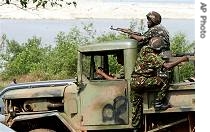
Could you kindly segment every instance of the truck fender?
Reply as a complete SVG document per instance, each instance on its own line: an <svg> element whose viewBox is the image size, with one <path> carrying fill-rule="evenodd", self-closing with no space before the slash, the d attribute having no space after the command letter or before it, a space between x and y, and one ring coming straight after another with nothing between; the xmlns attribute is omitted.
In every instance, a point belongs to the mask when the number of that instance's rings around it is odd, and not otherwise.
<svg viewBox="0 0 210 132"><path fill-rule="evenodd" d="M18 122L30 120L41 118L53 117L53 116L58 118L71 132L76 132L76 129L71 126L58 112L54 111L47 111L49 112L42 113L36 114L38 113L34 114L25 114L19 115L13 119L12 123L11 121L11 126L16 122Z"/></svg>

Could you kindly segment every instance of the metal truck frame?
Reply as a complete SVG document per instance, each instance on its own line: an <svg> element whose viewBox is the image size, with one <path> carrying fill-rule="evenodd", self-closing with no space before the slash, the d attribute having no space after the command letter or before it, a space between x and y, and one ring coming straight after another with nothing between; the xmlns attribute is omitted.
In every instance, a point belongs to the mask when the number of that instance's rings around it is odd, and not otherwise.
<svg viewBox="0 0 210 132"><path fill-rule="evenodd" d="M18 132L43 132L50 131L63 132L102 131L140 131L145 132L166 131L193 132L195 123L195 82L170 84L168 100L173 107L163 111L156 111L152 105L156 88L148 89L143 93L143 99L142 124L139 129L132 126L132 112L130 96L130 86L131 74L135 64L138 46L137 41L129 39L127 40L111 41L107 42L85 45L78 47L77 78L70 80L55 80L18 84L9 86L2 91L0 95L4 102L4 113L5 117L4 124L5 124ZM95 73L95 67L103 67L105 72L109 73L111 67L109 67L109 60L119 53L124 55L124 63L125 79L105 80L97 77Z"/></svg>

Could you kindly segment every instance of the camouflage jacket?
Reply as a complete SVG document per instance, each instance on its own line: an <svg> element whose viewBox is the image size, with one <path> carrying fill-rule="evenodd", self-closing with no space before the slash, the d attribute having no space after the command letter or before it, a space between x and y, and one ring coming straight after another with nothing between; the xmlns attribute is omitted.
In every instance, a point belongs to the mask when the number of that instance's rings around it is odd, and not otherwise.
<svg viewBox="0 0 210 132"><path fill-rule="evenodd" d="M163 63L165 62L162 58L162 57L154 53L152 49L148 46L144 46L141 50L137 55L137 59L135 64L134 73L135 74L143 75L147 75L156 73L157 70L162 68Z"/></svg>
<svg viewBox="0 0 210 132"><path fill-rule="evenodd" d="M159 85L165 80L163 80L158 76L157 75L157 71L161 69L164 62L165 62L160 55L155 54L152 49L148 46L144 46L141 50L137 55L137 58L133 73L132 72L131 79L131 86L132 90L140 90L140 88L146 87L152 85Z"/></svg>
<svg viewBox="0 0 210 132"><path fill-rule="evenodd" d="M163 46L164 48L165 46L165 50L169 50L170 48L169 33L164 26L163 26L159 24L160 25L156 25L148 29L148 31L146 31L143 35L145 38L143 41L144 44L147 44L152 37L162 37L164 41Z"/></svg>

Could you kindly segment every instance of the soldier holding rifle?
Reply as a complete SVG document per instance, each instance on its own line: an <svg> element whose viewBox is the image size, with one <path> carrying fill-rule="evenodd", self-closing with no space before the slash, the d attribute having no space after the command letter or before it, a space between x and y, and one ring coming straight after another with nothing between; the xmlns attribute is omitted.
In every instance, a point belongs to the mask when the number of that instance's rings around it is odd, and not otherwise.
<svg viewBox="0 0 210 132"><path fill-rule="evenodd" d="M141 67L144 60L146 58L148 59L146 55L144 56L144 49L150 49L148 50L152 52L153 50L148 47L152 46L151 47L157 46L154 44L157 44L159 54L157 54L163 57L159 58L160 57L156 57L159 59L154 58L151 60L157 60L155 61L161 60L159 64L161 65L156 65L156 62L154 62L154 67L161 67L164 61L160 58L168 58L171 56L170 50L170 46L169 33L166 29L165 27L160 24L162 19L160 14L154 11L151 11L146 15L147 19L147 24L148 30L143 34L131 31L130 29L126 29L118 28L114 29L112 26L110 29L120 31L126 33L130 36L131 39L134 39L138 41L140 47L145 46L142 51L139 52L138 55L135 68L134 69L134 73L132 74L131 89L131 97L133 108L132 112L133 114L132 120L132 124L134 127L138 127L142 125L141 123L142 117L142 100L141 91L140 93L142 87L146 87L147 86L146 82L143 81L147 80L148 81L147 77L141 76L138 78L135 77L139 77L139 75L134 74L140 70L137 68ZM168 88L168 77L163 77L165 78L158 78L158 80L152 78L151 82L149 80L149 84L153 81L157 83L158 84L162 85L159 92L154 104L155 108L159 109L163 109L168 107L168 105L165 105L163 100L165 99L166 92ZM144 63L144 67L148 67L151 66L147 63ZM140 60L139 62L139 54L143 55ZM180 61L185 61L188 59L186 58ZM151 70L149 69L144 69L147 70ZM164 81L161 80L163 79Z"/></svg>
<svg viewBox="0 0 210 132"><path fill-rule="evenodd" d="M166 29L165 27L160 24L162 19L160 14L154 11L151 11L146 15L147 19L147 23L148 29L142 36L140 33L131 31L130 29L116 28L115 29L111 26L110 30L115 30L120 31L126 33L130 36L130 38L134 39L140 42L141 46L148 45L149 42L151 38L156 37L160 37L164 40L162 44L162 52L169 51L170 49L169 33Z"/></svg>
<svg viewBox="0 0 210 132"><path fill-rule="evenodd" d="M157 48L161 48L158 51L160 56L165 57L163 58L168 58L171 56L170 49L169 33L166 29L165 27L160 24L162 19L160 14L154 11L151 11L146 15L147 19L147 25L148 29L144 34L136 33L138 32L133 32L129 29L115 28L111 27L112 30L115 30L120 31L126 33L130 36L131 39L134 39L138 41L140 47L145 46L143 49L148 49L152 51L154 51L153 50L148 47L152 46L153 48L155 44L158 44ZM137 56L136 66L134 69L134 73L132 74L131 89L131 97L133 108L132 112L133 114L132 120L132 124L134 127L138 127L142 125L141 123L142 117L142 100L141 91L139 94L139 90L142 91L141 87L146 87L147 84L143 81L147 80L143 75L141 79L135 77L139 67L141 67L144 59L139 60L139 55L139 54L143 55L144 51L140 51ZM167 108L168 106L163 104L163 101L165 97L167 89L168 89L168 77L166 77L162 80L166 80L164 81L160 81L161 79L158 78L158 81L154 79L153 81L159 84L159 82L162 86L161 90L158 93L158 97L156 98L154 106L158 109ZM164 61L160 58L157 60L161 60L161 62L159 66L154 63L154 67L160 66L160 68ZM140 58L147 58L148 56L144 55L146 56L141 56ZM144 63L146 67L149 67L149 64L145 63ZM156 58L152 59L157 61ZM150 69L146 69L144 70L148 70ZM149 80L149 84L151 83Z"/></svg>

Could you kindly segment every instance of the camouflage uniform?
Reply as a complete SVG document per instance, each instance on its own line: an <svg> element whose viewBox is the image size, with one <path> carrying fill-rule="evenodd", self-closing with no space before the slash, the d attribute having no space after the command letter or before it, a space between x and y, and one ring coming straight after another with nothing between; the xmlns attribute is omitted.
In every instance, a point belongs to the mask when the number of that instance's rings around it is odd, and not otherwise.
<svg viewBox="0 0 210 132"><path fill-rule="evenodd" d="M170 50L170 44L169 37L169 33L166 29L165 27L160 24L156 25L148 29L148 31L147 31L142 35L146 38L144 38L142 43L146 44L144 45L148 44L150 39L154 37L159 37L163 38L163 46L165 51L168 50Z"/></svg>
<svg viewBox="0 0 210 132"><path fill-rule="evenodd" d="M152 50L150 46L144 46L141 50L137 55L137 58L134 70L131 77L131 97L133 104L133 125L139 125L140 121L142 120L141 115L143 115L139 112L142 112L142 106L138 104L142 104L142 99L141 94L144 88L151 87L157 86L161 88L157 95L157 98L155 99L162 100L165 98L165 97L167 89L167 80L169 79L163 78L159 78L161 77L157 76L157 71L161 69L164 62L165 62L162 58L162 57L154 53L153 48Z"/></svg>
<svg viewBox="0 0 210 132"><path fill-rule="evenodd" d="M147 31L143 34L144 38L142 42L141 41L141 45L148 45L151 38L156 37L161 37L163 39L163 43L161 44L164 44L160 47L163 47L162 52L165 51L171 50L170 49L169 32L167 31L165 27L160 24L162 19L160 14L154 11L149 12L146 16L148 21L151 20L153 24L153 25L154 26L150 25L152 27L149 27L148 31Z"/></svg>

